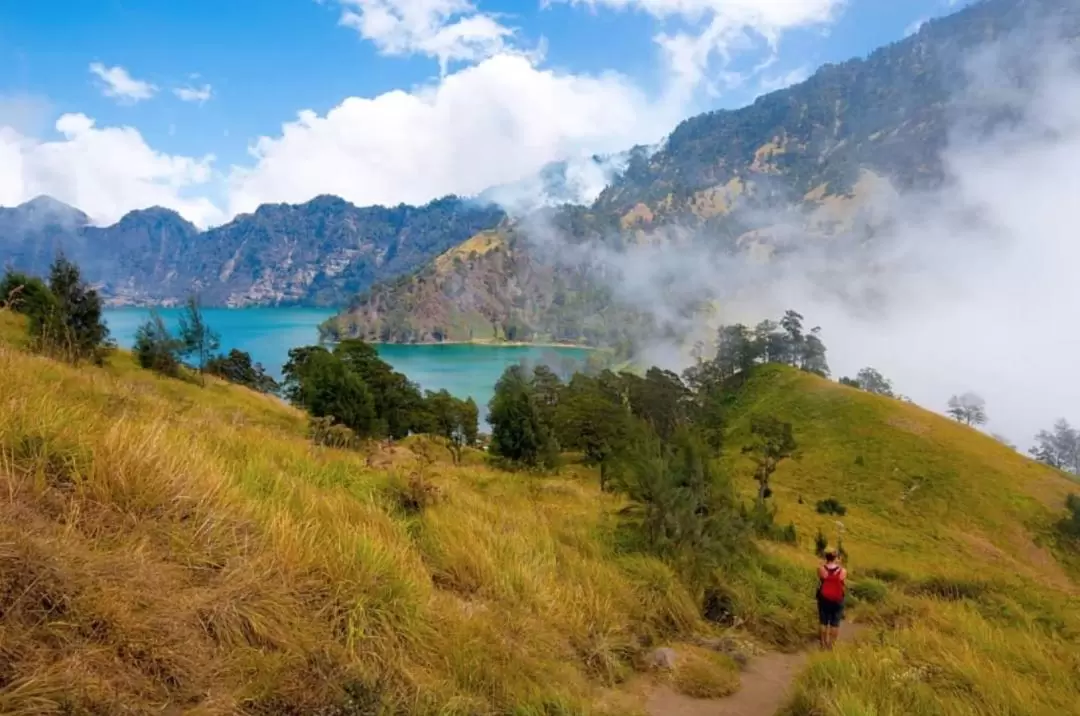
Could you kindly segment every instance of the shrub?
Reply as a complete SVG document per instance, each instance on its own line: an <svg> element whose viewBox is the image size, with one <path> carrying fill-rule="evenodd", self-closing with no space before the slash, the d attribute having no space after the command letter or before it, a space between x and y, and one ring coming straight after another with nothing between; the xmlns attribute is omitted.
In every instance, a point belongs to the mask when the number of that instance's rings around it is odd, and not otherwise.
<svg viewBox="0 0 1080 716"><path fill-rule="evenodd" d="M331 422L340 424L348 428L356 435L367 437L373 434L376 419L375 408L370 389L358 373L352 370L339 356L319 346L293 349L289 351L289 362L284 366L285 382L285 395L294 405L304 408L314 417L331 418Z"/></svg>
<svg viewBox="0 0 1080 716"><path fill-rule="evenodd" d="M335 423L335 419L331 416L324 417L312 417L309 421L309 436L314 444L341 449L355 449L359 444L359 440L356 434L348 427Z"/></svg>
<svg viewBox="0 0 1080 716"><path fill-rule="evenodd" d="M0 306L21 314L32 316L46 315L55 304L55 298L43 281L39 278L16 272L8 271L0 282Z"/></svg>
<svg viewBox="0 0 1080 716"><path fill-rule="evenodd" d="M817 503L816 509L819 514L828 514L842 516L846 515L847 510L844 505L834 498L830 497Z"/></svg>
<svg viewBox="0 0 1080 716"><path fill-rule="evenodd" d="M172 377L178 376L180 371L179 353L182 343L171 335L158 311L151 311L150 318L136 330L133 351L136 360L141 367Z"/></svg>
<svg viewBox="0 0 1080 716"><path fill-rule="evenodd" d="M717 624L730 624L734 623L734 617L736 596L729 585L719 584L706 587L702 600L701 614L707 621Z"/></svg>
<svg viewBox="0 0 1080 716"><path fill-rule="evenodd" d="M219 355L212 358L206 363L205 371L237 385L241 385L262 393L275 393L279 387L274 378L266 373L262 365L253 361L251 355L244 351L233 349L226 355Z"/></svg>
<svg viewBox="0 0 1080 716"><path fill-rule="evenodd" d="M1062 520L1059 527L1062 532L1069 537L1074 538L1080 538L1080 495L1074 494L1070 494L1066 500L1066 507L1069 513L1067 517Z"/></svg>
<svg viewBox="0 0 1080 716"><path fill-rule="evenodd" d="M40 279L16 272L8 272L0 282L0 306L29 316L29 334L36 349L62 359L75 363L86 359L101 364L112 345L108 339L108 331L101 317L101 302L97 293L83 282L78 267L61 256L52 264L48 284Z"/></svg>
<svg viewBox="0 0 1080 716"><path fill-rule="evenodd" d="M440 501L442 494L441 490L419 473L413 473L406 482L397 487L397 501L404 512L409 515L416 515Z"/></svg>
<svg viewBox="0 0 1080 716"><path fill-rule="evenodd" d="M762 538L774 541L792 544L797 543L797 532L793 523L783 526L778 525L775 520L776 509L767 507L763 502L758 501L748 510L745 505L740 508L742 520L752 527L756 535Z"/></svg>
<svg viewBox="0 0 1080 716"><path fill-rule="evenodd" d="M797 544L797 532L794 523L790 523L783 527L777 527L774 531L773 540L789 544Z"/></svg>
<svg viewBox="0 0 1080 716"><path fill-rule="evenodd" d="M885 600L888 595L888 587L884 582L871 578L866 578L852 583L850 587L850 592L853 597L860 601L872 604L876 604Z"/></svg>

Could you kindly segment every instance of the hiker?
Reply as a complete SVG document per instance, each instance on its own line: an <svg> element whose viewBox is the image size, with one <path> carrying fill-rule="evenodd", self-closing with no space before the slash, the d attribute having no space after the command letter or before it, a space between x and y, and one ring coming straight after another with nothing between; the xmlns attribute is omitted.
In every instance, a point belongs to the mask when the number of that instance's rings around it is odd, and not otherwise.
<svg viewBox="0 0 1080 716"><path fill-rule="evenodd" d="M820 644L823 649L832 649L837 638L840 624L843 616L844 600L846 589L846 570L839 562L837 552L830 550L825 552L825 563L818 568L819 586L816 597L817 601L820 628L819 633Z"/></svg>

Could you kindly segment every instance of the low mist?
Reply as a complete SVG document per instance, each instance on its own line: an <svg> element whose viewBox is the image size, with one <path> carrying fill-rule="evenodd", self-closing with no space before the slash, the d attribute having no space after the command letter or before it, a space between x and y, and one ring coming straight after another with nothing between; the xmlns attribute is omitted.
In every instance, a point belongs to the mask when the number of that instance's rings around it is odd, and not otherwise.
<svg viewBox="0 0 1080 716"><path fill-rule="evenodd" d="M794 205L777 206L753 223L769 226L769 244L777 248L771 258L746 250L733 253L715 250L721 240L675 226L656 231L654 242L616 250L602 242L572 247L548 226L528 225L528 234L540 245L558 244L565 260L586 260L607 266L618 299L649 312L680 336L680 341L650 345L644 358L675 370L689 365L692 342L711 338L717 323L754 323L792 308L805 315L807 327L821 326L834 379L871 365L893 381L895 390L929 409L943 413L950 395L973 391L987 400L988 432L1000 433L1026 451L1035 434L1061 416L1080 422L1080 384L1070 375L1080 341L1075 323L1080 311L1080 80L1075 46L1029 29L969 57L967 85L950 108L949 142L943 157L946 178L939 190L899 194L885 181L877 187L855 228L836 237L807 233ZM687 305L714 300L720 310L708 318L687 315Z"/></svg>

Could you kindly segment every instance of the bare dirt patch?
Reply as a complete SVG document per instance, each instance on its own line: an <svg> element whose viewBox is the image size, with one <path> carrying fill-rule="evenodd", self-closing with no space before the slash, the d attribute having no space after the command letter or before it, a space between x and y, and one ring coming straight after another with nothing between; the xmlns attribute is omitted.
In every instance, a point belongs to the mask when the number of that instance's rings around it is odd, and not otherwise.
<svg viewBox="0 0 1080 716"><path fill-rule="evenodd" d="M772 652L751 659L741 677L739 690L730 696L713 699L696 699L682 695L667 686L661 686L654 689L649 696L646 705L648 716L774 716L787 701L794 681L814 649L807 649L800 652L791 654ZM861 629L860 625L844 621L839 638L844 642L854 639Z"/></svg>

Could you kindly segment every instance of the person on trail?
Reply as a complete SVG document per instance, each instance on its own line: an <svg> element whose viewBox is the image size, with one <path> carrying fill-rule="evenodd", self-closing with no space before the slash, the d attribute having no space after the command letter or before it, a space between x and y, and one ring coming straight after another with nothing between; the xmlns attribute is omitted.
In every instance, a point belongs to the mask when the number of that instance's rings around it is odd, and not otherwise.
<svg viewBox="0 0 1080 716"><path fill-rule="evenodd" d="M831 650L836 641L843 614L847 572L839 562L838 557L835 551L830 550L825 552L825 563L818 568L819 586L816 594L820 626L819 635L821 648Z"/></svg>

